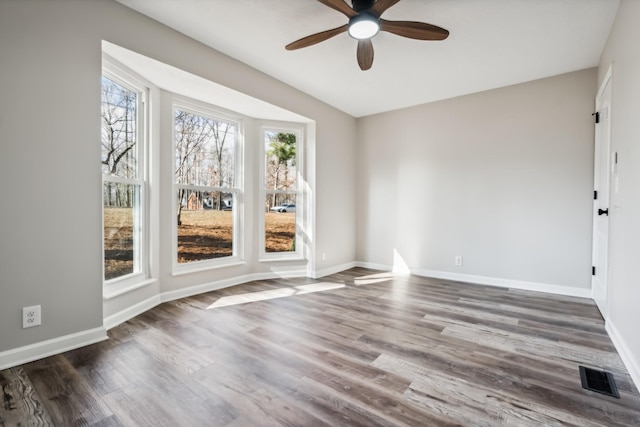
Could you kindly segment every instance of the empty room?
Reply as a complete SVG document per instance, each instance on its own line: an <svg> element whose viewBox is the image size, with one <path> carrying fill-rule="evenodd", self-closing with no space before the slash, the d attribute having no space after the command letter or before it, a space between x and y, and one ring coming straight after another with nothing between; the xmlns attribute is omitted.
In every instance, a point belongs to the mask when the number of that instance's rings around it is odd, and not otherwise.
<svg viewBox="0 0 640 427"><path fill-rule="evenodd" d="M640 49L640 1L629 0L0 0L0 190L4 197L0 219L0 426L640 426Z"/></svg>

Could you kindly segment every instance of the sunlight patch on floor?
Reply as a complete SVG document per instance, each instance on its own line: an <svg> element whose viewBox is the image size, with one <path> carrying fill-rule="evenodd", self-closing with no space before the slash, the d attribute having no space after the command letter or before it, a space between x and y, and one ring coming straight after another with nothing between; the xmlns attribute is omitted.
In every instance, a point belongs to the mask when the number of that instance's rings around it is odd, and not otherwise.
<svg viewBox="0 0 640 427"><path fill-rule="evenodd" d="M207 309L219 308L228 306L260 301L297 295L301 295L316 292L331 290L345 287L345 284L324 282L276 289L242 294L223 297L219 299L214 303L210 305Z"/></svg>
<svg viewBox="0 0 640 427"><path fill-rule="evenodd" d="M394 277L394 273L380 273L359 277L354 279L354 284L357 286L373 284L392 280Z"/></svg>

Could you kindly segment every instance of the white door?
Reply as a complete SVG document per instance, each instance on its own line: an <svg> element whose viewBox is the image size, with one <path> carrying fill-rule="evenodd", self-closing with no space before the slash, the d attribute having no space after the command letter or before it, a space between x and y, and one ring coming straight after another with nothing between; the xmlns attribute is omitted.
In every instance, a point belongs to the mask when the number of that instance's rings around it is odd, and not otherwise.
<svg viewBox="0 0 640 427"><path fill-rule="evenodd" d="M592 295L605 321L608 315L607 302L608 262L609 210L610 192L612 165L610 128L611 118L611 73L609 72L605 78L596 99L597 122L595 132L594 197L593 214L593 264L594 270L592 278Z"/></svg>

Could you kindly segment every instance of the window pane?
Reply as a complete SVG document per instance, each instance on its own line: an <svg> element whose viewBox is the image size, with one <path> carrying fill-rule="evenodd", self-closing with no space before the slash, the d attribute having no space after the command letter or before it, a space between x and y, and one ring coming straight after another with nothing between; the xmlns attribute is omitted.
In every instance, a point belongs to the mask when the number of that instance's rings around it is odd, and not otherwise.
<svg viewBox="0 0 640 427"><path fill-rule="evenodd" d="M140 255L139 250L140 230L138 214L139 210L140 190L139 185L131 185L109 182L105 182L103 187L104 209L104 279L109 280L129 274L140 271Z"/></svg>
<svg viewBox="0 0 640 427"><path fill-rule="evenodd" d="M175 134L176 150L175 154L176 168L176 184L217 187L234 187L234 159L236 128L234 124L178 110L175 114Z"/></svg>
<svg viewBox="0 0 640 427"><path fill-rule="evenodd" d="M186 263L232 256L233 252L233 197L231 193L208 192L185 189L179 189L177 193L178 199L178 263Z"/></svg>
<svg viewBox="0 0 640 427"><path fill-rule="evenodd" d="M138 95L134 92L129 90L107 78L102 76L102 135L101 139L102 151L101 157L103 174L113 175L125 178L135 179L137 175L136 142L137 137L136 120Z"/></svg>
<svg viewBox="0 0 640 427"><path fill-rule="evenodd" d="M272 193L267 195L265 203L265 252L292 252L296 250L295 246L296 228L296 199L295 195L285 194L276 194Z"/></svg>
<svg viewBox="0 0 640 427"><path fill-rule="evenodd" d="M288 190L296 188L296 147L297 139L295 134L271 131L265 132L265 174L266 172L265 181L266 189L271 190Z"/></svg>

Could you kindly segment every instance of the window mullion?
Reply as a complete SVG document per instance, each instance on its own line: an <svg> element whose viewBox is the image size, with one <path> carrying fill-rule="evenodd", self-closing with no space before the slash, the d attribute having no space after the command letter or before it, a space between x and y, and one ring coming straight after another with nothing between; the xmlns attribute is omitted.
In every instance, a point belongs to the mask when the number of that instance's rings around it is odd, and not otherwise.
<svg viewBox="0 0 640 427"><path fill-rule="evenodd" d="M142 179L128 178L119 177L114 175L105 175L107 174L103 175L103 180L104 182L108 182L122 184L127 184L132 185L143 186L146 182Z"/></svg>

